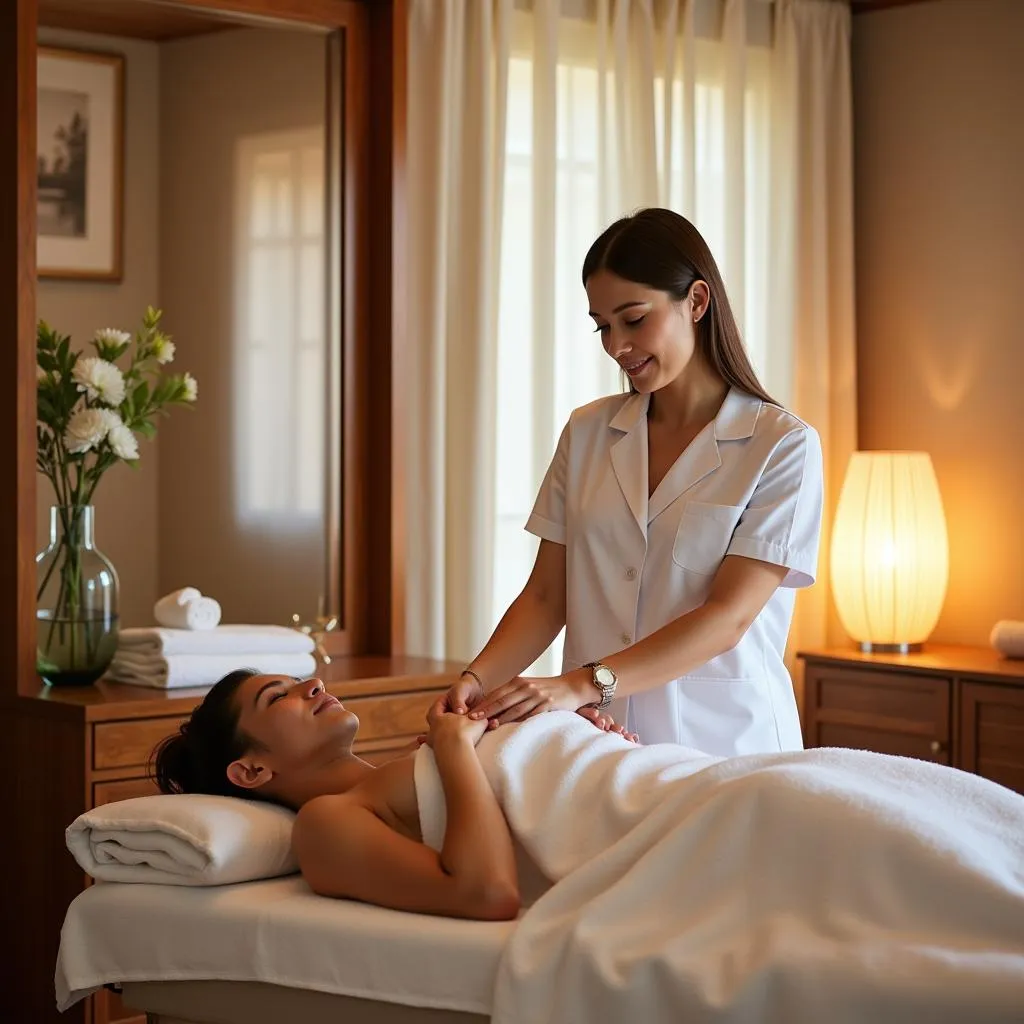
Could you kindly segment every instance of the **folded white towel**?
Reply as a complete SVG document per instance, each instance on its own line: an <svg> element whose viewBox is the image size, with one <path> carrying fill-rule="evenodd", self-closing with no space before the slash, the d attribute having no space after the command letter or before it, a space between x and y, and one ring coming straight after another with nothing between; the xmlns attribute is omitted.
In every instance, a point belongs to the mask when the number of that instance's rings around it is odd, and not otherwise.
<svg viewBox="0 0 1024 1024"><path fill-rule="evenodd" d="M221 608L218 602L212 598L204 597L197 588L187 587L173 592L158 600L154 607L154 619L162 626L176 629L202 631L213 629L219 624L221 616Z"/></svg>
<svg viewBox="0 0 1024 1024"><path fill-rule="evenodd" d="M311 637L297 630L277 625L222 625L213 629L201 631L153 627L121 629L118 641L119 651L158 656L189 655L309 654L313 652L315 645Z"/></svg>
<svg viewBox="0 0 1024 1024"><path fill-rule="evenodd" d="M299 678L308 678L316 672L316 660L308 653L277 654L268 653L211 654L207 655L176 654L164 656L119 649L107 672L107 677L114 682L159 688L174 688L211 686L228 673L239 669L248 668L263 674L293 676Z"/></svg>
<svg viewBox="0 0 1024 1024"><path fill-rule="evenodd" d="M264 802L197 794L140 797L103 805L79 816L66 830L66 845L82 869L94 878L107 881L186 885L221 885L288 874L298 870L290 843L294 813L284 808Z"/></svg>

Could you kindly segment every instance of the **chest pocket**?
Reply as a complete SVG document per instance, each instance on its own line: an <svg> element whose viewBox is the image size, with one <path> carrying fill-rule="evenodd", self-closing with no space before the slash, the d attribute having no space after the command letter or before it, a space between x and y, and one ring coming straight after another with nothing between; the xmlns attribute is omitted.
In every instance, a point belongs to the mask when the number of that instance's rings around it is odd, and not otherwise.
<svg viewBox="0 0 1024 1024"><path fill-rule="evenodd" d="M673 545L673 560L680 568L704 575L711 575L715 573L726 553L734 530L745 506L732 506L689 501L684 508Z"/></svg>

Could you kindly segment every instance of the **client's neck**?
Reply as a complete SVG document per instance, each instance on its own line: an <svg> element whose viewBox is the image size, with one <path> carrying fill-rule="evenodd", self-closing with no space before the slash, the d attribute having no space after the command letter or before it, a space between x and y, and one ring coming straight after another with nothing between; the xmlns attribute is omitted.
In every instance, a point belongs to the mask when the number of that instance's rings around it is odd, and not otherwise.
<svg viewBox="0 0 1024 1024"><path fill-rule="evenodd" d="M365 779L375 768L355 755L349 750L305 767L293 773L276 788L275 797L296 811L315 797L326 795L336 795L346 792Z"/></svg>

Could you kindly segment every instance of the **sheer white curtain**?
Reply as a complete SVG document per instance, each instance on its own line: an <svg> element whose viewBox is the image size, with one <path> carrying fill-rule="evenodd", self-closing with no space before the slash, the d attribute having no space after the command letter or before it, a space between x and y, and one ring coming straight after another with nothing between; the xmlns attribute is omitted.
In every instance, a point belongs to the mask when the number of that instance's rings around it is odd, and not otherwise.
<svg viewBox="0 0 1024 1024"><path fill-rule="evenodd" d="M410 651L463 657L474 653L527 578L538 543L522 529L563 423L574 407L620 388L617 370L594 337L579 273L587 247L609 222L640 205L666 205L688 216L706 237L718 261L753 362L769 392L814 423L849 419L833 409L834 385L819 387L794 370L797 356L831 373L852 364L852 231L840 212L850 205L848 52L849 10L833 0L541 0L516 0L514 12L495 0L482 0L479 6L508 13L507 92L492 91L496 119L507 123L500 154L487 134L481 173L502 176L487 236L502 239L494 270L496 332L476 335L478 365L491 367L493 407L475 404L478 427L490 414L491 459L458 466L460 516L475 508L476 526L492 539L491 562L470 564L456 549L417 554L416 576L442 574L456 593L473 593L480 603L471 629L460 623L428 634L458 638L458 646L414 643L427 633L410 628ZM413 177L413 147L431 143L422 133L410 141L410 211L424 197L458 197L456 183L437 180L425 191ZM409 589L408 622L453 620L457 606L418 608L419 594L442 592L437 587ZM410 73L410 116L434 98L422 91L415 64ZM412 11L451 11L457 0L416 0ZM442 282L416 263L410 269L426 291ZM427 379L414 382L428 408L441 409ZM807 643L823 642L816 617L800 638ZM447 62L447 50L421 54L420 65ZM474 42L491 45L491 59L500 63L496 40L477 34ZM555 669L558 644L537 667ZM480 140L463 135L468 154L479 154ZM427 39L410 35L411 54ZM442 329L437 320L425 322L425 333ZM409 317L423 316L423 307L414 302Z"/></svg>

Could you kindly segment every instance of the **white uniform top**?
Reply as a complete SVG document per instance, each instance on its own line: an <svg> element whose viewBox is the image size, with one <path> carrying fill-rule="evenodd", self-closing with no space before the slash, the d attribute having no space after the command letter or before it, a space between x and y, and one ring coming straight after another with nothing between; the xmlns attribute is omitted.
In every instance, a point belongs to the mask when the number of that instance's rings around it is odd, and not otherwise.
<svg viewBox="0 0 1024 1024"><path fill-rule="evenodd" d="M717 415L681 454L648 500L648 395L609 396L574 411L563 431L526 527L532 534L566 546L566 625L563 672L612 655L704 603L721 560L730 553L785 566L790 571L737 645L700 668L665 685L615 702L611 712L645 743L674 742L718 756L801 749L802 739L794 692L783 658L793 610L794 589L814 583L822 512L822 470L820 441L815 431L791 413L732 388Z"/></svg>

